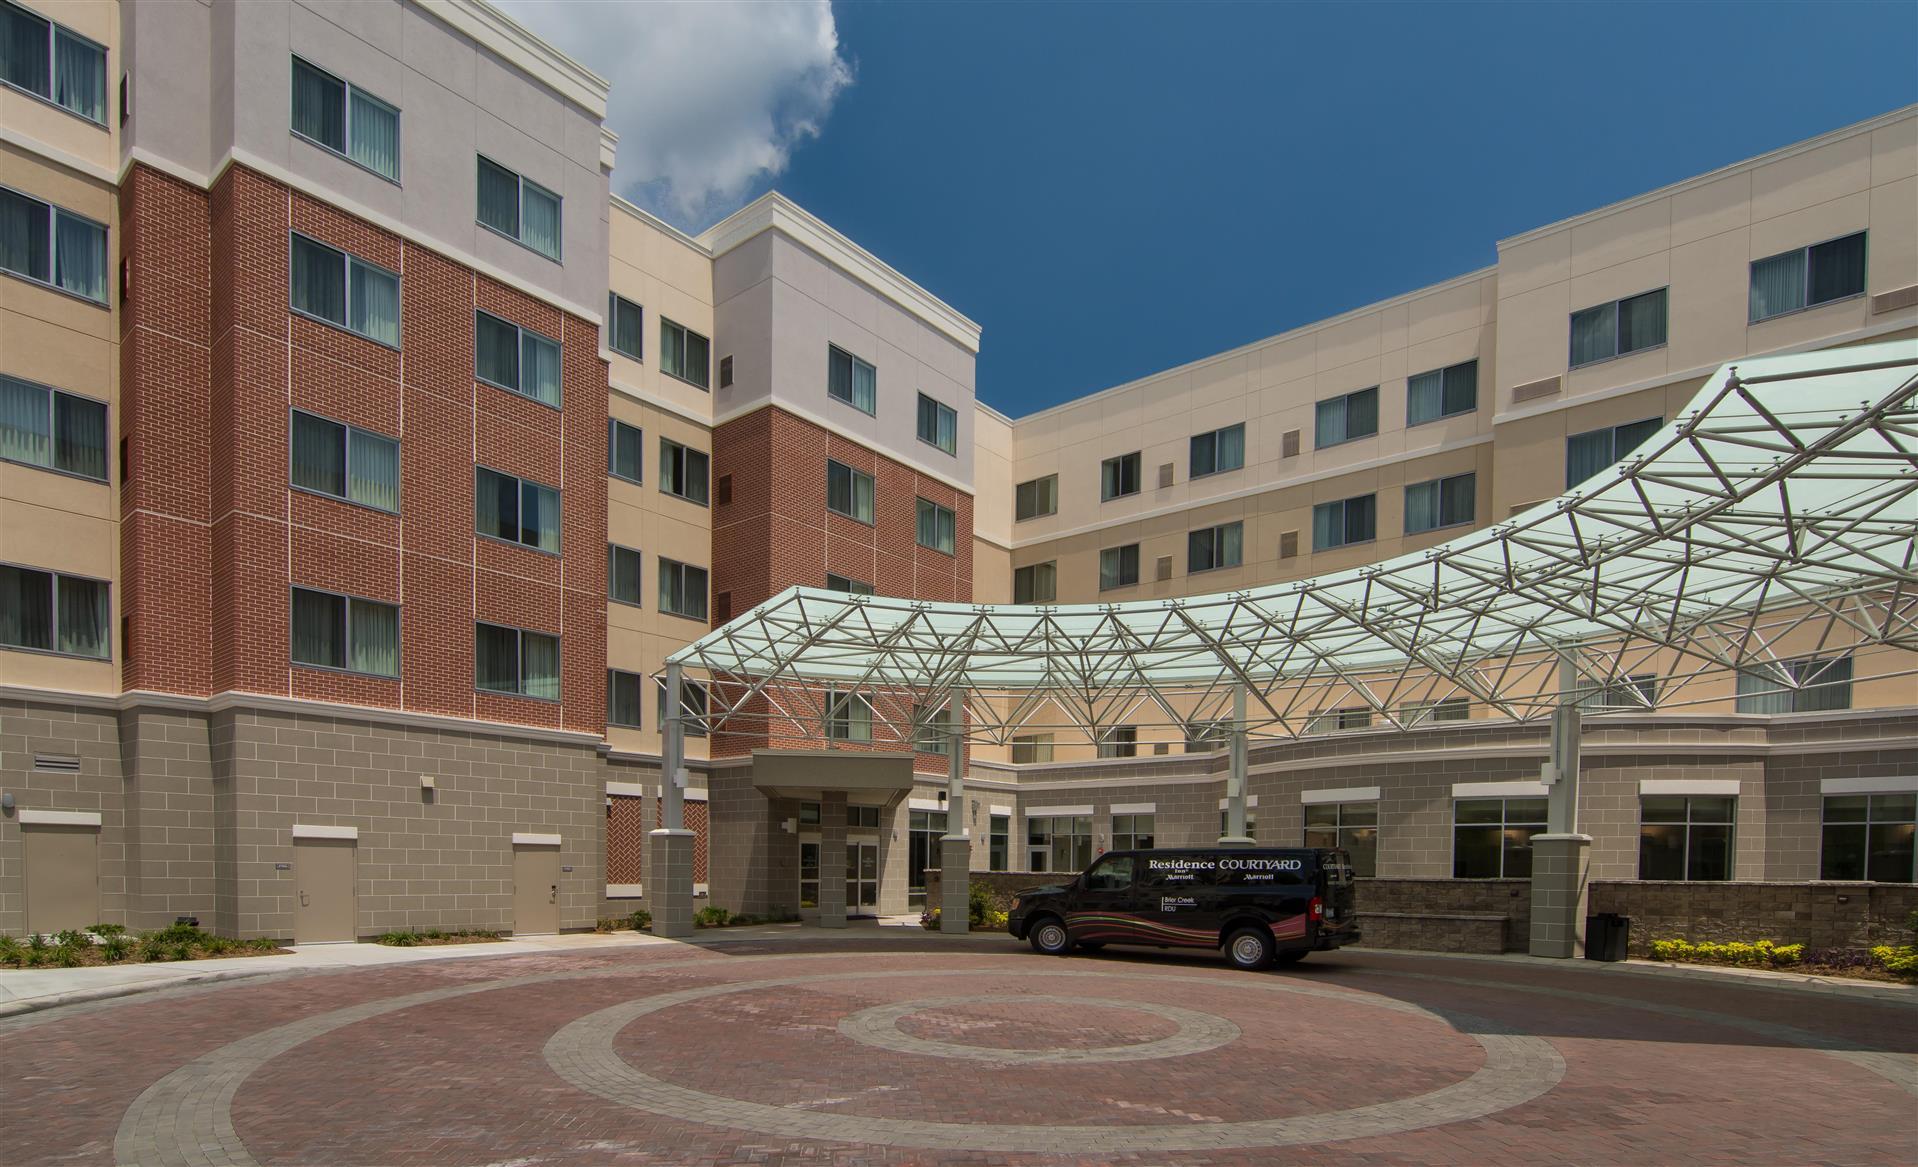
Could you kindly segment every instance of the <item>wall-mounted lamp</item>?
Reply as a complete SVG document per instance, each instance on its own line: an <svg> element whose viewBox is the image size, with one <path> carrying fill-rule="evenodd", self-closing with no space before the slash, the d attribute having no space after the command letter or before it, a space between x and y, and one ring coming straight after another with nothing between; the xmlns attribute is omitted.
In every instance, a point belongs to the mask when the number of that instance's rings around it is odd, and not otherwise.
<svg viewBox="0 0 1918 1167"><path fill-rule="evenodd" d="M0 811L10 815L12 814L15 808L15 798L12 792L0 793Z"/></svg>

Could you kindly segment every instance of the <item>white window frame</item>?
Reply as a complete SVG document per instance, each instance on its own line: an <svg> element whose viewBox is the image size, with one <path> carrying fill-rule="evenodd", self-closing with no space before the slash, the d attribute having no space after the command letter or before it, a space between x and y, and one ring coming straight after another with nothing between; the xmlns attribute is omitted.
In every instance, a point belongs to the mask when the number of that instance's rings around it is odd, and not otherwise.
<svg viewBox="0 0 1918 1167"><path fill-rule="evenodd" d="M609 289L606 325L607 346L608 350L643 364L643 342L645 319L643 306ZM640 317L637 330L639 351L630 351L620 347L617 341L619 308L623 305L629 307Z"/></svg>
<svg viewBox="0 0 1918 1167"><path fill-rule="evenodd" d="M1056 515L1058 507L1058 475L1053 473L1020 483L1015 487L1015 522L1021 522L1040 517ZM1025 500L1029 497L1031 501L1031 511L1025 511ZM1040 496L1043 492L1045 496L1043 510Z"/></svg>
<svg viewBox="0 0 1918 1167"><path fill-rule="evenodd" d="M47 277L43 279L27 272L11 268L0 268L9 275L85 303L105 308L110 305L112 260L111 233L107 225L11 186L0 185L0 189L27 201L46 208L47 254ZM101 273L101 285L105 292L104 298L97 300L60 286L56 281L59 270L59 239L58 222L61 217L70 218L98 229L105 243L105 267Z"/></svg>
<svg viewBox="0 0 1918 1167"><path fill-rule="evenodd" d="M288 663L299 668L393 680L399 679L403 668L404 613L401 604L385 601L324 588L309 587L295 584L289 587ZM335 666L300 660L292 655L297 640L292 625L294 606L292 601L293 593L305 592L338 600L342 606L342 649L347 665ZM369 604L392 609L395 614L395 631L394 654L397 669L392 673L381 673L352 668L354 637L353 606L357 604Z"/></svg>
<svg viewBox="0 0 1918 1167"><path fill-rule="evenodd" d="M396 497L403 490L404 476L403 452L400 439L352 425L310 410L294 408L289 410L288 435L288 485L292 490L365 508L384 514L399 514L399 506L389 508L351 497L354 435L390 444L395 448ZM341 434L344 493L337 494L295 481L295 444L292 437L301 415L328 425L340 427Z"/></svg>
<svg viewBox="0 0 1918 1167"><path fill-rule="evenodd" d="M490 233L512 241L533 253L557 263L564 264L564 196L528 178L519 171L505 165L483 153L476 155L480 162L513 176L519 185L516 194L516 220L518 231L511 234L480 219L478 212L478 162L475 169L476 181L476 224ZM552 254L539 249L524 238L524 207L525 191L529 186L538 192L551 197L558 205L556 248Z"/></svg>
<svg viewBox="0 0 1918 1167"><path fill-rule="evenodd" d="M710 604L710 572L708 568L655 555L662 585L659 589L658 610L662 613L705 623L709 620ZM688 600L696 594L698 601L698 612L684 610L671 606L674 594ZM690 573L698 572L702 586L697 589L691 587ZM665 586L667 576L673 576L672 586Z"/></svg>
<svg viewBox="0 0 1918 1167"><path fill-rule="evenodd" d="M394 116L395 132L395 168L403 167L404 120L400 108L340 76L295 53L290 59L342 85L342 115L343 149L337 149L292 127L292 102L289 103L289 129L292 136L396 186L402 185L400 170L390 175L367 164L352 155L353 137L353 99L355 95L390 112ZM297 94L297 72L289 65L290 88L293 94Z"/></svg>
<svg viewBox="0 0 1918 1167"><path fill-rule="evenodd" d="M353 270L356 266L393 279L400 314L394 318L401 339L404 335L403 312L404 297L402 277L398 273L296 230L290 230L288 248L288 308L293 314L351 334L394 351L401 351L399 339L390 342L353 327ZM342 307L344 319L336 320L299 306L292 301L297 285L292 271L299 240L340 257L342 268L343 290Z"/></svg>
<svg viewBox="0 0 1918 1167"><path fill-rule="evenodd" d="M45 395L49 461L44 463L0 456L0 461L47 471L89 482L110 483L112 476L113 417L111 402L82 394L74 393L24 378L0 373L0 379ZM102 452L103 475L97 477L57 465L60 435L57 431L59 412L56 400L60 397L99 406L105 410Z"/></svg>
<svg viewBox="0 0 1918 1167"><path fill-rule="evenodd" d="M105 118L112 110L110 74L108 67L110 53L106 46L31 8L1 0L0 7L16 9L49 25L46 44L48 91L44 94L0 78L0 85L53 107L97 127L106 128L108 124ZM104 119L98 120L56 100L59 87L58 66L59 62L58 41L62 35L98 51L101 58L101 81L103 89L99 95Z"/></svg>

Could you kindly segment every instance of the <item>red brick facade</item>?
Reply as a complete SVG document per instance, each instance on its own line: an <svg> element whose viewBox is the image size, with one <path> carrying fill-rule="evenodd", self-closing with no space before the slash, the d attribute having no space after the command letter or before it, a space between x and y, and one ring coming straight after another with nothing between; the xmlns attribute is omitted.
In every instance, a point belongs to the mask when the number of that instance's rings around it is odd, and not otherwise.
<svg viewBox="0 0 1918 1167"><path fill-rule="evenodd" d="M128 474L122 498L127 688L194 694L243 691L601 733L604 725L607 369L599 354L597 327L243 167L231 166L209 193L135 165L121 193L128 280L122 353ZM397 351L289 309L289 231L296 231L401 274L402 345ZM321 588L401 605L401 677L390 679L295 666L289 656L290 586ZM401 440L401 507L396 515L289 487L290 411L296 408ZM561 341L563 409L556 410L474 379L474 307ZM473 527L475 462L560 489L561 556L480 538ZM556 703L474 690L474 620L527 628L561 637L561 700Z"/></svg>

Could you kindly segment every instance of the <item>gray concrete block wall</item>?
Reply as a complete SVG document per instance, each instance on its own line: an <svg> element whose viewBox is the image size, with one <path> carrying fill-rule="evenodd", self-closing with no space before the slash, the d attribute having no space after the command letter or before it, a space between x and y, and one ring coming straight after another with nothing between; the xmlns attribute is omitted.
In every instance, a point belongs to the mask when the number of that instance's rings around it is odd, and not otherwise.
<svg viewBox="0 0 1918 1167"><path fill-rule="evenodd" d="M97 812L102 816L99 845L101 922L129 924L130 830L124 800L117 720L113 712L66 704L0 700L0 789L15 795L16 811L0 818L0 933L17 935L25 931L24 850L19 808ZM79 772L35 770L35 754L78 758Z"/></svg>
<svg viewBox="0 0 1918 1167"><path fill-rule="evenodd" d="M1776 755L1765 762L1763 783L1766 814L1762 843L1766 863L1762 877L1740 869L1739 878L1760 878L1776 881L1805 881L1819 879L1823 811L1821 781L1828 778L1894 777L1918 775L1918 748L1872 748L1868 745L1852 750ZM1860 725L1860 731L1877 730L1877 726Z"/></svg>
<svg viewBox="0 0 1918 1167"><path fill-rule="evenodd" d="M118 730L127 805L139 825L131 874L129 926L140 930L163 927L182 917L198 918L204 926L213 926L217 913L217 881L215 873L216 826L208 720L204 713L137 706L120 712Z"/></svg>

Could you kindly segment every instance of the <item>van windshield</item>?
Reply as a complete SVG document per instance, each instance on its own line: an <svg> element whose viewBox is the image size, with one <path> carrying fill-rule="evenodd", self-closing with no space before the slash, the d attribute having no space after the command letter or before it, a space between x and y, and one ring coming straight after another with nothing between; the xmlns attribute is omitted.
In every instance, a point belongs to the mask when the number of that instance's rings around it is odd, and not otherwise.
<svg viewBox="0 0 1918 1167"><path fill-rule="evenodd" d="M1108 857L1085 874L1083 886L1088 890L1123 890L1132 886L1135 863L1133 856Z"/></svg>

